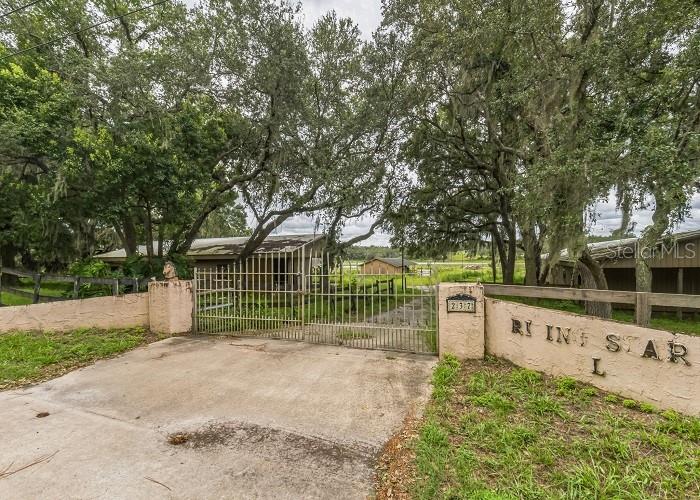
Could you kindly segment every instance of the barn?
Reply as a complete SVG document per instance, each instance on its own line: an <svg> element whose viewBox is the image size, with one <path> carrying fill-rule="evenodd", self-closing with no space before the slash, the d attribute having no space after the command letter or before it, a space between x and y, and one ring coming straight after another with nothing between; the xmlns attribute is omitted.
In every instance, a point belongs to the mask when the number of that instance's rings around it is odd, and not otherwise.
<svg viewBox="0 0 700 500"><path fill-rule="evenodd" d="M592 243L588 245L591 256L599 262L604 271L609 289L634 291L636 287L635 276L635 260L639 251L651 256L652 280L652 291L662 293L700 294L700 230L672 234L661 240L651 249L638 249L638 238L630 238ZM565 252L560 261L552 270L549 280L549 284L560 286L568 286L581 287L582 277L578 272L574 262Z"/></svg>
<svg viewBox="0 0 700 500"><path fill-rule="evenodd" d="M401 258L394 258L376 257L361 264L359 268L361 274L398 274L410 272L411 268L415 267L417 263Z"/></svg>
<svg viewBox="0 0 700 500"><path fill-rule="evenodd" d="M299 287L300 277L302 270L308 272L322 254L325 243L325 235L276 235L267 237L259 247L245 261L240 261L239 256L248 241L248 237L208 238L195 240L187 254L195 267L216 279L216 273L224 273L228 276L235 275L238 285L247 289L264 290L295 289ZM125 249L121 249L97 255L96 258L115 266L121 265L127 258ZM137 249L139 254L146 255L146 249L144 244Z"/></svg>

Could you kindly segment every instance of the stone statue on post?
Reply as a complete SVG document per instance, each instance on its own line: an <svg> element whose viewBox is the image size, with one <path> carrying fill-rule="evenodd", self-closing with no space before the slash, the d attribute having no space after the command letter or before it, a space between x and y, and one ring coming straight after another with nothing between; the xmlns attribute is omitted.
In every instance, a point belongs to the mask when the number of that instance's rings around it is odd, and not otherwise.
<svg viewBox="0 0 700 500"><path fill-rule="evenodd" d="M171 261L166 261L163 270L163 274L166 282L171 282L179 281L179 280L175 266Z"/></svg>

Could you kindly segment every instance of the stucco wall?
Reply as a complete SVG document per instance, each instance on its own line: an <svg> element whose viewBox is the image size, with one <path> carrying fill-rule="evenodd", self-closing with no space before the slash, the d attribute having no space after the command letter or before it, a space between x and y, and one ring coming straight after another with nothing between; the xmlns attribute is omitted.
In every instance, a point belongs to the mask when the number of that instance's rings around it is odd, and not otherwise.
<svg viewBox="0 0 700 500"><path fill-rule="evenodd" d="M653 404L661 408L672 408L689 414L700 415L700 337L683 335L579 315L486 298L485 305L486 352L507 359L518 365L558 376L569 376L595 385L603 389ZM670 354L673 347L675 355Z"/></svg>
<svg viewBox="0 0 700 500"><path fill-rule="evenodd" d="M482 285L440 284L438 290L438 302L439 352L441 357L449 353L460 359L479 359L484 357L484 290ZM476 301L474 313L448 312L446 305L448 297L456 296L458 295L467 295L473 297Z"/></svg>
<svg viewBox="0 0 700 500"><path fill-rule="evenodd" d="M148 300L150 305L150 328L153 332L170 335L189 332L192 328L192 314L193 304L192 281L181 280L173 282L149 282Z"/></svg>
<svg viewBox="0 0 700 500"><path fill-rule="evenodd" d="M149 327L149 302L147 293L141 293L114 297L103 297L21 306L4 307L0 308L0 333L16 330L66 331L85 327L106 328Z"/></svg>

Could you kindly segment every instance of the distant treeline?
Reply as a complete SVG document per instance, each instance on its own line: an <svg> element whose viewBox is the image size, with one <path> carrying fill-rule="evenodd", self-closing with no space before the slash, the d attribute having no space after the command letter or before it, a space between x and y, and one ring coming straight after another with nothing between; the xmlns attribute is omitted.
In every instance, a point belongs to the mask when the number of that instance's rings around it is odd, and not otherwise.
<svg viewBox="0 0 700 500"><path fill-rule="evenodd" d="M355 245L346 249L344 257L351 260L365 261L380 257L391 257L400 258L402 254L402 249L385 246L361 246ZM439 256L415 254L406 251L404 257L408 259L422 261L458 261L466 259L486 259L490 258L489 247L483 247L478 253L466 251L454 252L449 252Z"/></svg>
<svg viewBox="0 0 700 500"><path fill-rule="evenodd" d="M379 257L401 257L401 249L396 249L391 247L379 246L361 246L355 245L346 249L345 256L347 259L364 261Z"/></svg>

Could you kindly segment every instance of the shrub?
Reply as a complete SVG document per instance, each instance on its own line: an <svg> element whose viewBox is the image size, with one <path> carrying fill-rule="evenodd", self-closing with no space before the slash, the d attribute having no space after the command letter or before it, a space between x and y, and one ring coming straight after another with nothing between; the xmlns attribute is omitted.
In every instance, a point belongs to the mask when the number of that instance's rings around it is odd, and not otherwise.
<svg viewBox="0 0 700 500"><path fill-rule="evenodd" d="M110 278L119 277L117 273L113 272L110 266L104 262L96 259L90 258L75 262L68 267L68 274L75 276L102 278Z"/></svg>
<svg viewBox="0 0 700 500"><path fill-rule="evenodd" d="M76 276L94 278L118 278L123 276L121 271L113 271L109 265L102 261L90 258L75 262L69 266L68 271L69 275ZM110 295L112 294L112 290L111 286L91 283L82 283L77 294L79 298L85 298ZM66 290L63 295L72 296L73 290Z"/></svg>
<svg viewBox="0 0 700 500"><path fill-rule="evenodd" d="M150 277L162 278L162 271L166 261L171 261L175 266L178 276L182 279L191 279L193 275L193 270L191 261L185 256L179 255L173 255L162 258L155 257L149 262L146 256L140 255L135 255L126 259L123 265L124 276L142 278L152 278Z"/></svg>

